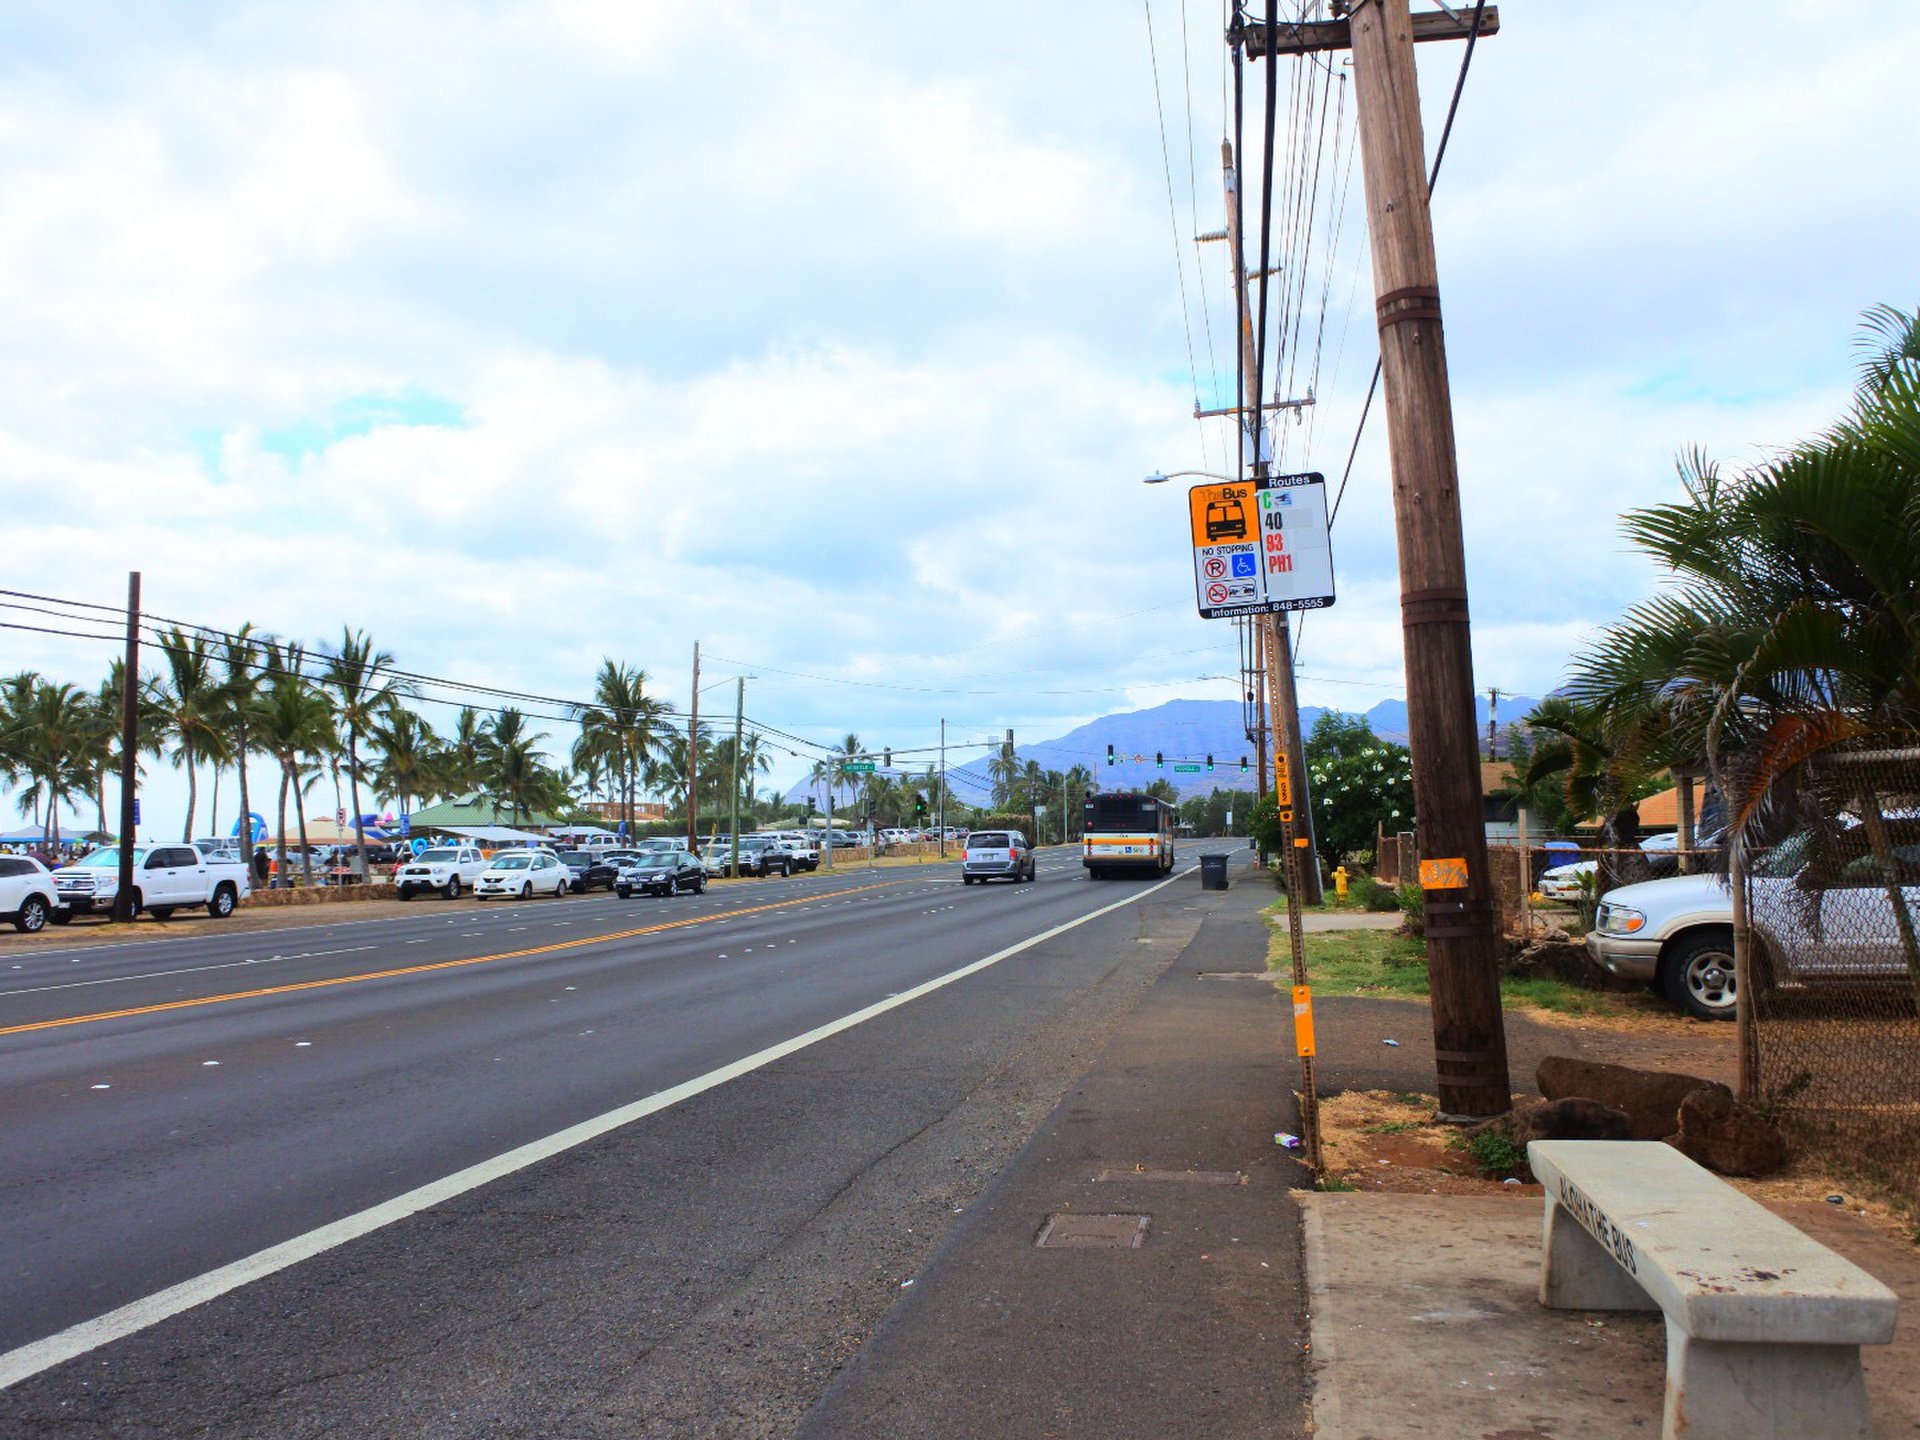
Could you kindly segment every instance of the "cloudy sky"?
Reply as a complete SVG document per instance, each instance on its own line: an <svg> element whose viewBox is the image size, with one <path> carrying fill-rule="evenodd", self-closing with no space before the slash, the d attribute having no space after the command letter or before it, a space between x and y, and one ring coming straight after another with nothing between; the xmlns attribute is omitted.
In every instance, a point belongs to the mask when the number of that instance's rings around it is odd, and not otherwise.
<svg viewBox="0 0 1920 1440"><path fill-rule="evenodd" d="M685 707L696 639L708 684L746 671L748 715L821 743L850 731L900 750L1015 731L1037 741L1104 712L1235 693L1232 625L1197 619L1178 488L1140 485L1150 470L1221 468L1222 424L1191 419L1234 385L1225 251L1187 238L1219 225L1225 46L1217 2L908 5L850 0L127 4L17 0L0 13L0 484L8 521L3 588L114 605L137 567L154 613L323 641L361 627L412 670L552 696L584 696L603 655L644 667L661 697ZM1629 17L1599 7L1511 0L1476 54L1435 200L1481 685L1538 695L1557 682L1570 649L1657 582L1617 539L1620 509L1673 495L1675 453L1695 445L1737 464L1804 435L1835 414L1851 383L1859 311L1917 301L1920 6L1864 0L1839 24L1808 24L1805 4L1717 1ZM1349 84L1320 75L1316 201L1291 384L1319 402L1286 437L1287 468L1343 469L1376 348ZM1341 600L1304 627L1302 700L1357 709L1403 691L1384 427L1375 411L1333 537ZM0 629L0 672L27 667L93 687L110 644ZM1431 150L1463 47L1440 43L1419 55ZM1302 104L1305 69L1286 65L1281 123Z"/></svg>

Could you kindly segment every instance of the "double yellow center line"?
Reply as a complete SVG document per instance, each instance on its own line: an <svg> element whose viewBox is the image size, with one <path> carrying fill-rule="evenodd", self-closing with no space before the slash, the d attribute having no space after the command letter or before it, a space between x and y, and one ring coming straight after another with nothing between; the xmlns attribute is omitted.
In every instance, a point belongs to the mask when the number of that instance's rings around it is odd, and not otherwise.
<svg viewBox="0 0 1920 1440"><path fill-rule="evenodd" d="M614 932L492 954L287 984L1 1027L0 1037L185 1009L454 969L563 951L809 904L896 885L902 881L883 882Z"/></svg>

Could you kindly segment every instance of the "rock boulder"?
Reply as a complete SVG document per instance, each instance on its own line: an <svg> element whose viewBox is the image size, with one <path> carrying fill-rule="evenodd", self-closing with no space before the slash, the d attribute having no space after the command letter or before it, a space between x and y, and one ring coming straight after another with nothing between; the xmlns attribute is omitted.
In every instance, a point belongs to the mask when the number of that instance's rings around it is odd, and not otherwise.
<svg viewBox="0 0 1920 1440"><path fill-rule="evenodd" d="M1786 1144L1778 1129L1748 1106L1740 1102L1722 1085L1697 1090L1683 1099L1678 1110L1678 1131L1666 1140L1700 1165L1724 1175L1752 1177L1773 1173L1786 1163Z"/></svg>
<svg viewBox="0 0 1920 1440"><path fill-rule="evenodd" d="M1541 1094L1551 1101L1581 1096L1629 1117L1630 1133L1622 1138L1659 1141L1675 1134L1680 1106L1689 1094L1708 1089L1732 1099L1727 1087L1690 1075L1648 1070L1563 1056L1547 1056L1539 1064L1535 1077Z"/></svg>

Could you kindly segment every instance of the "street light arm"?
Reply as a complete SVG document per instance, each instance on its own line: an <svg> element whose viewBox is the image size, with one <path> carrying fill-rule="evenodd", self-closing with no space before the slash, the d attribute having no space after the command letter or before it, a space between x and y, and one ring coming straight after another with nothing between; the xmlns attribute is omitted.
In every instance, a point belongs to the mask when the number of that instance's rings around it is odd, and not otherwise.
<svg viewBox="0 0 1920 1440"><path fill-rule="evenodd" d="M1199 477L1230 482L1238 477L1201 470L1182 470L1168 473L1156 472L1144 477L1142 484L1161 484L1178 477Z"/></svg>

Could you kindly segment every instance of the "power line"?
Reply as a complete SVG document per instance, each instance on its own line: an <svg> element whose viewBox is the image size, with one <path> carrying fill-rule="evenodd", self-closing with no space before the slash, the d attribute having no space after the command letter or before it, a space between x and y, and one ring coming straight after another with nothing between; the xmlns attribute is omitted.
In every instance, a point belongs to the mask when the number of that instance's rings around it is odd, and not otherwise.
<svg viewBox="0 0 1920 1440"><path fill-rule="evenodd" d="M1476 0L1466 45L1450 100L1442 132L1428 176L1428 196L1432 196L1450 137L1482 23L1487 0ZM1382 373L1382 361L1377 358L1345 467L1329 515L1329 531L1337 516ZM1294 656L1297 663L1306 625L1302 623L1295 629Z"/></svg>
<svg viewBox="0 0 1920 1440"><path fill-rule="evenodd" d="M1174 250L1183 328L1189 362L1189 374L1196 413L1202 408L1198 388L1197 362L1194 354L1189 305L1184 280L1185 262L1173 186L1151 10L1151 0L1143 0L1159 135L1162 153L1171 235ZM1205 458L1204 433L1201 454Z"/></svg>

